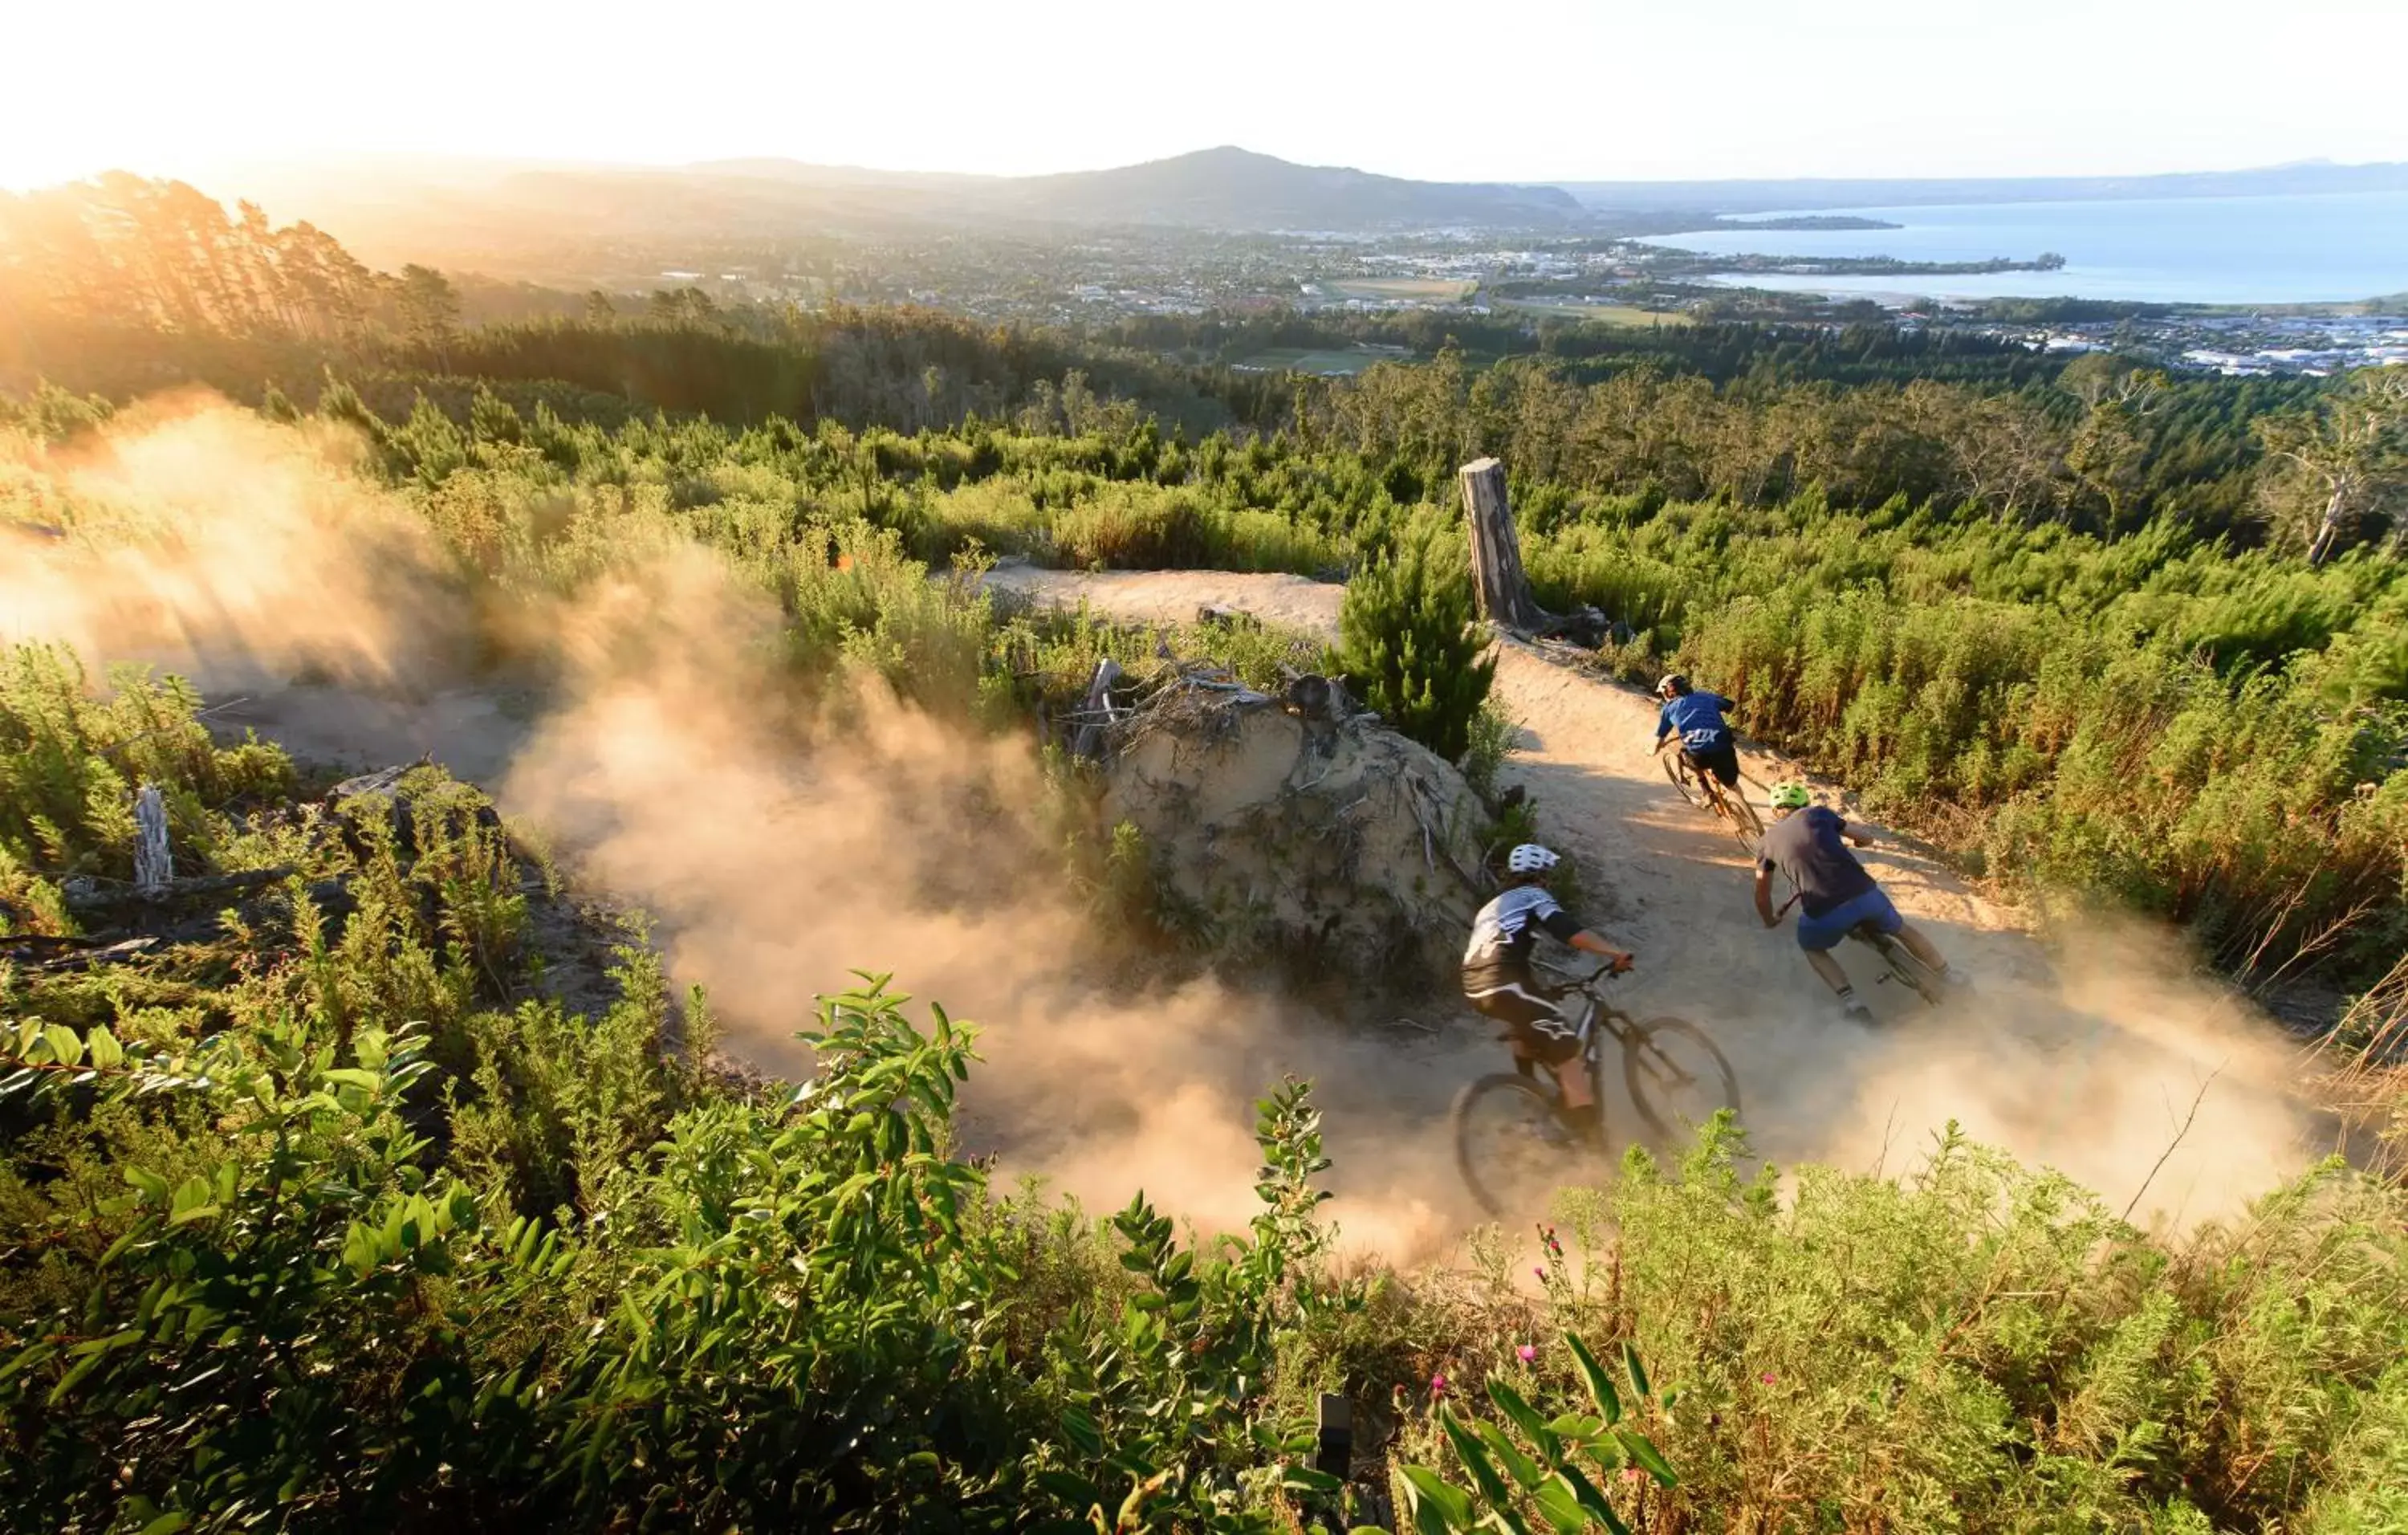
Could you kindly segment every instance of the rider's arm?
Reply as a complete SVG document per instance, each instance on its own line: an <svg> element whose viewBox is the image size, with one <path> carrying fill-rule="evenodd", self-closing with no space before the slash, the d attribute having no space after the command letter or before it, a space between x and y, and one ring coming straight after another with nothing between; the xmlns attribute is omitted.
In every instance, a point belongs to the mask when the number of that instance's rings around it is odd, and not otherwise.
<svg viewBox="0 0 2408 1535"><path fill-rule="evenodd" d="M1577 920L1560 907L1551 905L1550 909L1540 914L1537 920L1547 932L1574 950L1595 954L1606 959L1616 969L1627 968L1635 957L1579 925Z"/></svg>
<svg viewBox="0 0 2408 1535"><path fill-rule="evenodd" d="M1765 927L1770 928L1777 925L1779 919L1771 900L1772 869L1767 865L1760 863L1756 869L1753 893L1756 909Z"/></svg>
<svg viewBox="0 0 2408 1535"><path fill-rule="evenodd" d="M1635 955L1610 943L1589 931L1582 930L1572 935L1567 941L1574 949L1597 954L1606 959L1612 968L1617 970L1627 968L1635 963Z"/></svg>

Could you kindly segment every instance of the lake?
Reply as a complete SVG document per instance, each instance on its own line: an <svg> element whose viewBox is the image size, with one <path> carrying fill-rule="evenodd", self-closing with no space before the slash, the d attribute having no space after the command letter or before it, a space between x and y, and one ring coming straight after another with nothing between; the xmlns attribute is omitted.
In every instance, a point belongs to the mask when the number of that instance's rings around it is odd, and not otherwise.
<svg viewBox="0 0 2408 1535"><path fill-rule="evenodd" d="M1817 277L1739 274L1725 280L1755 287L1859 295L1907 294L1944 297L2061 296L2160 302L2245 304L2357 300L2408 292L2408 191L2334 194L1819 209L1879 219L1904 226L1895 230L1705 232L1648 237L1650 242L1704 252L1813 256L1885 256L1928 261L2028 260L2050 251L2068 258L2063 270L1940 277Z"/></svg>

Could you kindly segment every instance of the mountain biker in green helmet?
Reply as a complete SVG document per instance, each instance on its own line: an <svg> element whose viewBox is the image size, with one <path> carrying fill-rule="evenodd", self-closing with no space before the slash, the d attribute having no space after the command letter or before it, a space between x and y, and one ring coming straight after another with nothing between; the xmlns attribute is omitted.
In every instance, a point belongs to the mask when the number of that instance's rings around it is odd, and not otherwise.
<svg viewBox="0 0 2408 1535"><path fill-rule="evenodd" d="M1804 783L1786 782L1774 785L1769 796L1775 819L1761 841L1754 888L1755 906L1767 929L1780 921L1770 897L1773 873L1784 873L1799 893L1798 941L1813 969L1835 992L1846 1015L1861 1021L1871 1015L1830 951L1857 925L1869 923L1878 931L1898 937L1914 957L1950 987L1962 985L1962 979L1922 933L1908 923L1847 847L1869 845L1870 838L1828 807L1813 804Z"/></svg>
<svg viewBox="0 0 2408 1535"><path fill-rule="evenodd" d="M1509 854L1507 887L1479 911L1462 960L1461 982L1465 997L1476 1011L1509 1026L1507 1036L1517 1069L1528 1076L1536 1064L1548 1066L1559 1084L1563 1117L1569 1128L1588 1140L1601 1140L1601 1120L1586 1071L1581 1068L1579 1038L1558 1005L1569 988L1541 986L1529 961L1541 931L1576 950L1599 954L1616 974L1632 968L1636 957L1589 932L1557 902L1546 887L1560 857L1543 846L1526 842Z"/></svg>

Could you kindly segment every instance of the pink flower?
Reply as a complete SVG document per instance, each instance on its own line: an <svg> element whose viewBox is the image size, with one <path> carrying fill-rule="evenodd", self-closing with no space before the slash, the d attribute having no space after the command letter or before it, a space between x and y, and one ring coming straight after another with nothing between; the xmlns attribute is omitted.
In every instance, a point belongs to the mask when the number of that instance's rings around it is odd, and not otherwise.
<svg viewBox="0 0 2408 1535"><path fill-rule="evenodd" d="M1447 1383L1442 1373L1434 1373L1430 1381L1430 1392L1433 1398L1441 1398L1446 1394Z"/></svg>
<svg viewBox="0 0 2408 1535"><path fill-rule="evenodd" d="M1640 1467L1625 1467L1620 1474L1623 1481L1627 1483L1636 1483L1642 1480L1645 1473Z"/></svg>
<svg viewBox="0 0 2408 1535"><path fill-rule="evenodd" d="M1777 1378L1774 1372L1765 1371L1760 1376L1761 1383L1769 1385L1775 1383Z"/></svg>
<svg viewBox="0 0 2408 1535"><path fill-rule="evenodd" d="M1533 1345L1522 1344L1516 1347L1516 1356L1524 1365L1535 1364L1537 1351Z"/></svg>
<svg viewBox="0 0 2408 1535"><path fill-rule="evenodd" d="M1547 1276L1544 1268L1541 1266L1534 1266L1533 1274L1543 1283Z"/></svg>

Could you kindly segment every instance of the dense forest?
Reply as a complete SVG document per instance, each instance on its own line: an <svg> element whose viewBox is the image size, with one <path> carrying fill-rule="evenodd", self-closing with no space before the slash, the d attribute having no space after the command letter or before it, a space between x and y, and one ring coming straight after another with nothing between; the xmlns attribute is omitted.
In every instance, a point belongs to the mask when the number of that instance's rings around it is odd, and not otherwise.
<svg viewBox="0 0 2408 1535"><path fill-rule="evenodd" d="M1905 1180L1812 1169L1786 1185L1723 1126L1676 1161L1639 1154L1541 1233L1535 1275L1491 1232L1464 1275L1407 1275L1335 1260L1312 1092L1290 1083L1260 1104L1259 1212L1241 1231L1198 1236L1140 1196L1103 1220L956 1155L955 1094L978 1073L976 1033L881 982L796 1011L821 1067L800 1088L712 1069L708 998L676 997L638 930L579 935L543 850L437 767L350 796L272 745L213 739L191 686L34 642L0 663L0 1526L37 1529L814 1528L1531 1528L2397 1529L2408 1516L2408 1195L2324 1165L2231 1223L2145 1231L2060 1178L1949 1137ZM1229 349L1326 332L1293 317L1148 323L1093 336L984 329L926 310L724 311L697 294L486 326L465 323L456 279L347 266L322 237L133 180L0 208L0 538L74 543L111 524L51 477L146 395L200 383L257 411L247 429L339 462L427 539L443 598L477 617L483 665L520 663L511 615L597 590L652 551L695 547L775 616L777 641L749 650L764 702L868 671L930 715L1000 733L1093 666L1098 638L1076 619L1006 618L970 582L930 578L1003 552L1076 567L1226 567L1340 578L1455 547L1455 467L1485 452L1508 462L1529 573L1549 605L1595 604L1616 627L1591 665L1633 677L1676 664L1739 701L1742 729L1796 752L1993 878L2160 911L2243 980L2309 977L2368 999L2347 1044L2378 1046L2408 938L2408 592L2401 394L2386 377L2292 383L2188 379L1880 331L1715 326L1638 334L1382 322L1351 332L1414 353L1340 381L1235 373ZM160 787L179 845L230 884L189 929L120 954L80 946L136 863L136 784ZM1105 827L1062 839L1063 881L1096 893L1105 946L1162 946ZM1324 1389L1358 1404L1352 1474L1316 1470L1310 1414Z"/></svg>

